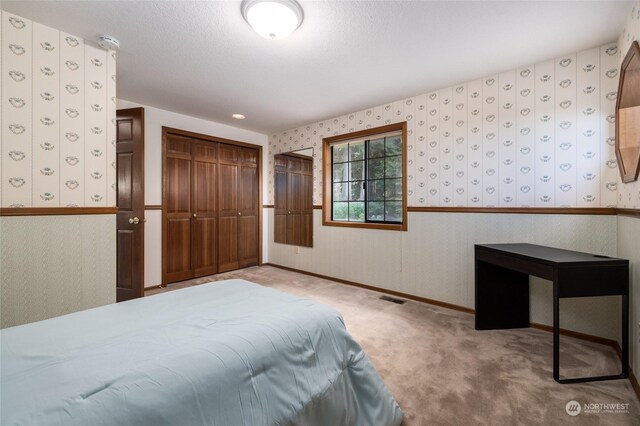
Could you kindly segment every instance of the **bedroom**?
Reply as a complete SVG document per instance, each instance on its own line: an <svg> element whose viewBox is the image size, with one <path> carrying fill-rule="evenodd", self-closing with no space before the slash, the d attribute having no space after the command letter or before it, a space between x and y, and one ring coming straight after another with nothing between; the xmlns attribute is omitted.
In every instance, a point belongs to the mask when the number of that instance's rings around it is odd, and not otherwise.
<svg viewBox="0 0 640 426"><path fill-rule="evenodd" d="M640 185L621 170L615 144L637 156L637 147L621 145L615 128L620 96L639 87L632 77L619 94L620 77L635 75L633 59L627 73L619 72L640 34L639 2L298 2L303 12L289 37L273 40L261 37L243 17L242 2L56 2L2 1L2 114L0 251L2 344L6 346L8 331L47 320L87 309L159 301L208 281L243 279L334 307L403 412L405 424L635 423L640 413L637 376L640 366L640 221ZM476 244L527 243L630 260L627 296L568 298L561 301L560 373L564 378L619 374L626 341L630 379L569 384L553 381L554 293L549 278L526 280L526 325L510 330L477 330ZM306 192L295 210L280 202L291 163L311 166L293 177ZM396 172L375 179L375 140L391 141L383 156ZM377 181L398 184L381 195L388 208L367 200ZM119 40L119 49L105 50L98 45L100 35ZM218 185L208 185L190 168L219 177ZM567 413L567 403L576 400L583 412L574 417ZM621 404L620 412L606 412L597 404ZM126 136L143 142L123 152ZM511 303L517 295L504 290L503 299ZM143 294L149 298L112 305ZM131 122L130 131L110 124ZM132 169L117 169L129 157ZM134 181L130 193L117 190ZM207 193L220 200L207 205ZM626 133L638 132L632 121ZM629 320L622 321L626 301Z"/></svg>

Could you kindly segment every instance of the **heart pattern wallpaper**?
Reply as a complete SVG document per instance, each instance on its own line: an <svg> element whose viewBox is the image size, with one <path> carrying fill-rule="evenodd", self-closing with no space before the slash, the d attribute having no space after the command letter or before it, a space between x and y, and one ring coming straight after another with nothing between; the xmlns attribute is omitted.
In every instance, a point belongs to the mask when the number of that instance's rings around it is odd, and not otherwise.
<svg viewBox="0 0 640 426"><path fill-rule="evenodd" d="M2 84L0 120L2 140L0 168L0 198L2 207L104 207L116 205L115 133L116 61L115 52L108 52L79 38L9 13L1 11L1 62Z"/></svg>
<svg viewBox="0 0 640 426"><path fill-rule="evenodd" d="M269 203L273 204L273 154L308 147L314 147L314 205L322 204L322 138L404 121L408 124L407 159L408 205L414 207L615 207L619 183L614 145L615 109L620 53L617 44L613 43L547 61L371 108L274 134L269 136Z"/></svg>

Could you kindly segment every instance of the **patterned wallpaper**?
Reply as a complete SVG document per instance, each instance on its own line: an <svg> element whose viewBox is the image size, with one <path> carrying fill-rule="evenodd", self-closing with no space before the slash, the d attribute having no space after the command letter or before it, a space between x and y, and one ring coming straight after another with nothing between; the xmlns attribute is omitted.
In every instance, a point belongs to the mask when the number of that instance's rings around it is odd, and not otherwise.
<svg viewBox="0 0 640 426"><path fill-rule="evenodd" d="M72 206L103 207L116 205L115 134L116 54L87 43L82 39L3 11L1 17L1 61L0 68L2 76L0 125L2 130L0 173L0 201L2 207L57 207Z"/></svg>
<svg viewBox="0 0 640 426"><path fill-rule="evenodd" d="M314 146L314 204L322 204L322 138L406 120L408 124L408 206L530 207L602 207L615 205L618 175L614 146L614 115L620 53L614 43L420 95L285 131L269 137L269 162L268 203L273 205L273 155L281 152Z"/></svg>
<svg viewBox="0 0 640 426"><path fill-rule="evenodd" d="M640 1L637 0L627 19L624 29L619 38L618 45L620 48L620 64L634 39L640 41ZM640 181L624 184L619 178L618 187L619 185L617 207L626 208L640 209Z"/></svg>

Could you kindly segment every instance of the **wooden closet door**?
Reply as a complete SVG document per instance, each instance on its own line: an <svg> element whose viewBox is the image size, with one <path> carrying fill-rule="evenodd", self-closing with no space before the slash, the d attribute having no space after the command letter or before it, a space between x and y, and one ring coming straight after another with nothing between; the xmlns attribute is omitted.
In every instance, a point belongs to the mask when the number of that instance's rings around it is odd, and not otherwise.
<svg viewBox="0 0 640 426"><path fill-rule="evenodd" d="M239 174L238 197L238 258L239 266L243 267L257 264L259 255L259 237L258 233L259 227L259 209L258 202L259 198L258 159L258 152L254 149L243 148L239 150Z"/></svg>
<svg viewBox="0 0 640 426"><path fill-rule="evenodd" d="M218 176L218 268L219 272L223 272L231 270L238 269L239 265L238 256L238 218L240 212L238 206L238 195L239 185L238 181L239 169L239 148L224 144L218 144L218 167L219 171Z"/></svg>
<svg viewBox="0 0 640 426"><path fill-rule="evenodd" d="M192 174L191 167L191 141L186 138L169 134L166 140L165 186L164 197L165 221L163 225L163 231L166 236L164 249L165 257L165 282L172 282L192 278L191 261L191 181Z"/></svg>
<svg viewBox="0 0 640 426"><path fill-rule="evenodd" d="M217 273L217 217L216 194L218 190L217 179L217 143L192 142L192 167L193 171L191 192L192 203L191 266L194 277L213 274Z"/></svg>

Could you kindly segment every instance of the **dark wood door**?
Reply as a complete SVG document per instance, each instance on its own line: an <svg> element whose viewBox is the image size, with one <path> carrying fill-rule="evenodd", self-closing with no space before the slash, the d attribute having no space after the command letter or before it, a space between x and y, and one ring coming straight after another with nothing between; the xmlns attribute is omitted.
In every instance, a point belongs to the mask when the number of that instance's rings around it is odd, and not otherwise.
<svg viewBox="0 0 640 426"><path fill-rule="evenodd" d="M259 205L258 152L254 149L243 148L239 150L238 205L238 262L240 267L244 267L257 264L259 260L259 237L258 233L259 227Z"/></svg>
<svg viewBox="0 0 640 426"><path fill-rule="evenodd" d="M218 189L218 268L219 272L223 272L239 268L238 247L238 219L240 214L238 201L239 189L239 148L225 144L219 144L219 166Z"/></svg>
<svg viewBox="0 0 640 426"><path fill-rule="evenodd" d="M213 274L217 273L217 216L216 195L218 190L217 179L217 144L204 142L194 142L191 147L192 151L192 167L193 171L191 192L192 196L191 257L191 265L193 277Z"/></svg>
<svg viewBox="0 0 640 426"><path fill-rule="evenodd" d="M131 108L117 111L116 161L117 179L117 203L118 207L117 220L117 269L116 298L117 302L138 298L144 296L144 141L144 108Z"/></svg>
<svg viewBox="0 0 640 426"><path fill-rule="evenodd" d="M191 141L187 138L178 135L168 134L165 139L165 165L163 199L163 206L164 214L163 227L164 279L166 283L192 278L191 255L191 219L192 215L191 210L192 203L191 198L192 163L191 158Z"/></svg>
<svg viewBox="0 0 640 426"><path fill-rule="evenodd" d="M164 152L163 161L163 284L232 270L247 266L258 264L260 259L260 149L248 148L247 144L218 142L215 138L175 129L163 128Z"/></svg>

